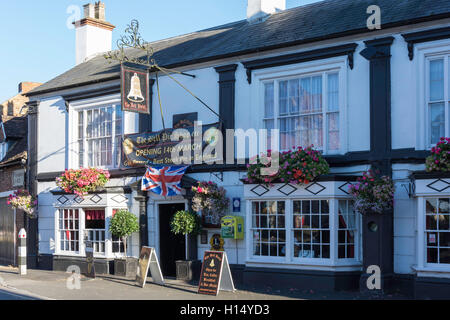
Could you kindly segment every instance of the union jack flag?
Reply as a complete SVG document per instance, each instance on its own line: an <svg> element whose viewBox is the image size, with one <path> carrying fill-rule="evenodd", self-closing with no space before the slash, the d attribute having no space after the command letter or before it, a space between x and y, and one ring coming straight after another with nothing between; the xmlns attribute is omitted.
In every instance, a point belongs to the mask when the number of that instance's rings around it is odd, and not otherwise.
<svg viewBox="0 0 450 320"><path fill-rule="evenodd" d="M166 196L172 196L177 195L181 193L181 180L188 166L157 166L155 167L148 167L144 176L142 180L142 191L151 191L159 195Z"/></svg>

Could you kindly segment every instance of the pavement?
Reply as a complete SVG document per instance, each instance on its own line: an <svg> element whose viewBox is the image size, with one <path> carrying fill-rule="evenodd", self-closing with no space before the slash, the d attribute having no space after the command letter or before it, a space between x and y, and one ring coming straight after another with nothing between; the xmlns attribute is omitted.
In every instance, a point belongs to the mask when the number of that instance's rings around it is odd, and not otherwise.
<svg viewBox="0 0 450 320"><path fill-rule="evenodd" d="M273 290L269 288L258 290L254 288L241 288L234 292L220 291L218 296L198 295L196 285L173 279L165 279L165 286L156 285L149 277L144 288L136 287L134 279L130 279L111 276L100 276L94 279L85 278L82 274L75 283L71 278L71 274L63 272L28 269L27 274L22 276L18 274L18 269L11 267L0 267L0 300L226 300L230 301L245 300L350 300L383 299L393 300L406 299L399 295L388 295L376 297L372 296L368 297L356 292L346 292L324 293L310 291L301 291L291 288L284 290Z"/></svg>

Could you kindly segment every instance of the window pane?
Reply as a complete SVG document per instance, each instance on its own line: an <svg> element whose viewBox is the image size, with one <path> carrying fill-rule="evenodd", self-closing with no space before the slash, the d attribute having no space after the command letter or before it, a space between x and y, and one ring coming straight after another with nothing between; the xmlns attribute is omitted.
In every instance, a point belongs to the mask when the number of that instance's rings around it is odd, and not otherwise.
<svg viewBox="0 0 450 320"><path fill-rule="evenodd" d="M252 203L252 220L253 246L253 254L260 256L285 256L286 234L284 227L284 215L285 206L283 201L257 201Z"/></svg>
<svg viewBox="0 0 450 320"><path fill-rule="evenodd" d="M271 118L264 120L263 124L265 128L272 128L272 125L280 130L280 144L281 150L287 150L301 146L306 147L312 145L317 149L324 150L323 140L326 133L328 142L327 150L340 150L339 98L339 88L338 73L325 74L319 75L287 80L279 81L278 100L278 112L273 109L273 115L278 114L280 117L272 122ZM329 102L327 109L334 113L329 115L323 113L323 80L327 81L327 94ZM266 117L272 117L271 104L267 103L264 108ZM271 84L266 84L266 89L271 91ZM265 95L271 97L266 92ZM267 96L266 100L271 100Z"/></svg>
<svg viewBox="0 0 450 320"><path fill-rule="evenodd" d="M287 81L280 81L279 84L279 112L281 115L287 113L287 102L288 98L287 91Z"/></svg>
<svg viewBox="0 0 450 320"><path fill-rule="evenodd" d="M339 109L339 92L338 75L337 73L333 73L328 75L328 111L338 111Z"/></svg>
<svg viewBox="0 0 450 320"><path fill-rule="evenodd" d="M348 200L339 200L338 207L338 259L350 259L355 258L355 236L357 231L356 226L356 215L353 209L353 202Z"/></svg>
<svg viewBox="0 0 450 320"><path fill-rule="evenodd" d="M338 150L340 149L339 128L339 113L332 113L328 114L328 149L331 150Z"/></svg>
<svg viewBox="0 0 450 320"><path fill-rule="evenodd" d="M298 80L289 80L288 84L289 96L288 104L289 106L289 112L292 113L297 113L299 110L299 84Z"/></svg>
<svg viewBox="0 0 450 320"><path fill-rule="evenodd" d="M272 83L266 83L265 86L265 118L271 118L274 116L274 112L273 107L274 109L274 84Z"/></svg>
<svg viewBox="0 0 450 320"><path fill-rule="evenodd" d="M304 78L300 80L300 89L299 87L300 95L300 112L303 113L310 113L311 109L311 78Z"/></svg>
<svg viewBox="0 0 450 320"><path fill-rule="evenodd" d="M312 77L312 88L311 92L312 102L312 111L314 112L318 112L322 111L322 76L314 76L316 77Z"/></svg>
<svg viewBox="0 0 450 320"><path fill-rule="evenodd" d="M430 119L431 135L431 139L430 143L433 144L437 143L441 137L445 136L445 116L444 103L432 103L434 104L430 104Z"/></svg>
<svg viewBox="0 0 450 320"><path fill-rule="evenodd" d="M443 68L444 64L444 59L439 59L441 60L436 60L430 61L430 101L438 101L444 99L444 72Z"/></svg>

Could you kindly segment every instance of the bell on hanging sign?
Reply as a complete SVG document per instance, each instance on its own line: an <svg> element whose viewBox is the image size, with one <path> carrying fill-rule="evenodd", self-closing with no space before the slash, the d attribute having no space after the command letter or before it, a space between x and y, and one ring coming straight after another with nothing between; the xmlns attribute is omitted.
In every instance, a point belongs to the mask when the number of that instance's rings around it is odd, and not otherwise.
<svg viewBox="0 0 450 320"><path fill-rule="evenodd" d="M142 102L146 99L142 96L140 80L136 72L134 74L131 79L130 87L130 91L128 95L127 94L127 99L134 102Z"/></svg>

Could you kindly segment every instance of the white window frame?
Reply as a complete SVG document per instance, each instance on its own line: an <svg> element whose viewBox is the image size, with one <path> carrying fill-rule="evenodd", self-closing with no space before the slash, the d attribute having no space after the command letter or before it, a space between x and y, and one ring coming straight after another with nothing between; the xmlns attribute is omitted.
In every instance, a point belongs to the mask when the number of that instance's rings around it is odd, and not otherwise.
<svg viewBox="0 0 450 320"><path fill-rule="evenodd" d="M429 143L431 137L431 133L429 125L430 120L429 113L429 75L429 61L437 59L441 57L450 56L450 44L449 40L441 40L416 45L414 49L415 50L416 64L415 68L418 75L417 83L418 87L417 102L417 119L416 124L418 129L416 135L416 142L417 150L430 150L435 144ZM449 58L444 60L444 89L445 109L445 136L450 136L450 114L448 108L450 108L450 94L449 90L450 74L449 68L450 58ZM445 85L445 79L447 79L447 85Z"/></svg>
<svg viewBox="0 0 450 320"><path fill-rule="evenodd" d="M79 168L78 143L78 112L90 110L101 107L121 105L120 95L110 95L112 96L105 97L82 100L76 102L70 103L69 108L69 146L68 150L69 156L69 164L70 168ZM112 148L113 152L112 157L114 163L114 153L116 149L115 138L116 135L115 130L115 111L113 115L112 132ZM83 166L88 168L87 149L86 138L84 144L84 155ZM122 136L126 131L125 127L126 119L126 113L123 111L122 118ZM108 169L119 169L113 162L113 166L99 166L99 168ZM87 117L84 115L84 128L86 128ZM118 151L120 154L120 146Z"/></svg>
<svg viewBox="0 0 450 320"><path fill-rule="evenodd" d="M328 155L345 154L348 150L348 135L347 98L348 94L347 87L347 82L348 62L345 56L322 60L265 69L253 71L252 78L252 109L255 115L254 119L262 119L258 123L252 122L256 128L264 128L264 110L265 84L274 81L274 127L279 129L278 119L279 102L277 98L279 88L278 81L293 79L327 73L338 73L339 80L339 129L340 149L331 151L327 150L328 127L327 118L323 119L324 138L323 143L324 148L323 154ZM322 113L327 114L329 110L326 110L327 102L327 86L322 86L323 98L322 103L323 107ZM326 83L326 78L321 80Z"/></svg>
<svg viewBox="0 0 450 320"><path fill-rule="evenodd" d="M55 255L69 256L80 257L85 257L86 244L84 238L86 230L85 225L85 210L105 209L105 253L94 253L94 257L103 258L117 258L125 256L123 253L112 253L112 236L109 230L109 218L111 218L113 209L126 209L126 207L119 206L111 207L89 207L91 206L83 207L63 206L56 208L55 213L55 251ZM61 250L60 245L61 241L59 225L59 215L61 210L78 210L79 214L79 251L77 252L67 251Z"/></svg>
<svg viewBox="0 0 450 320"><path fill-rule="evenodd" d="M446 193L442 193L444 194L439 194L423 196L418 196L417 215L417 267L414 268L421 274L423 273L426 276L441 276L450 277L450 264L430 263L427 262L426 227L426 199L446 198L450 198L450 194ZM439 241L439 238L437 237L436 241ZM446 275L442 274L446 272ZM435 275L432 273L436 273Z"/></svg>
<svg viewBox="0 0 450 320"><path fill-rule="evenodd" d="M338 196L334 197L321 197L309 196L307 197L295 197L275 198L271 197L247 198L246 203L247 212L246 217L246 231L247 235L246 239L247 253L246 251L247 263L251 264L295 266L314 267L359 267L362 259L362 232L361 228L362 222L360 214L357 214L355 221L356 226L354 250L354 258L344 258L338 259L338 201L341 200L352 200L351 198ZM292 225L293 217L293 201L297 200L329 200L330 250L330 258L301 258L293 256L294 234ZM286 241L286 253L284 257L262 256L257 256L253 255L252 208L252 201L285 201L285 219Z"/></svg>

